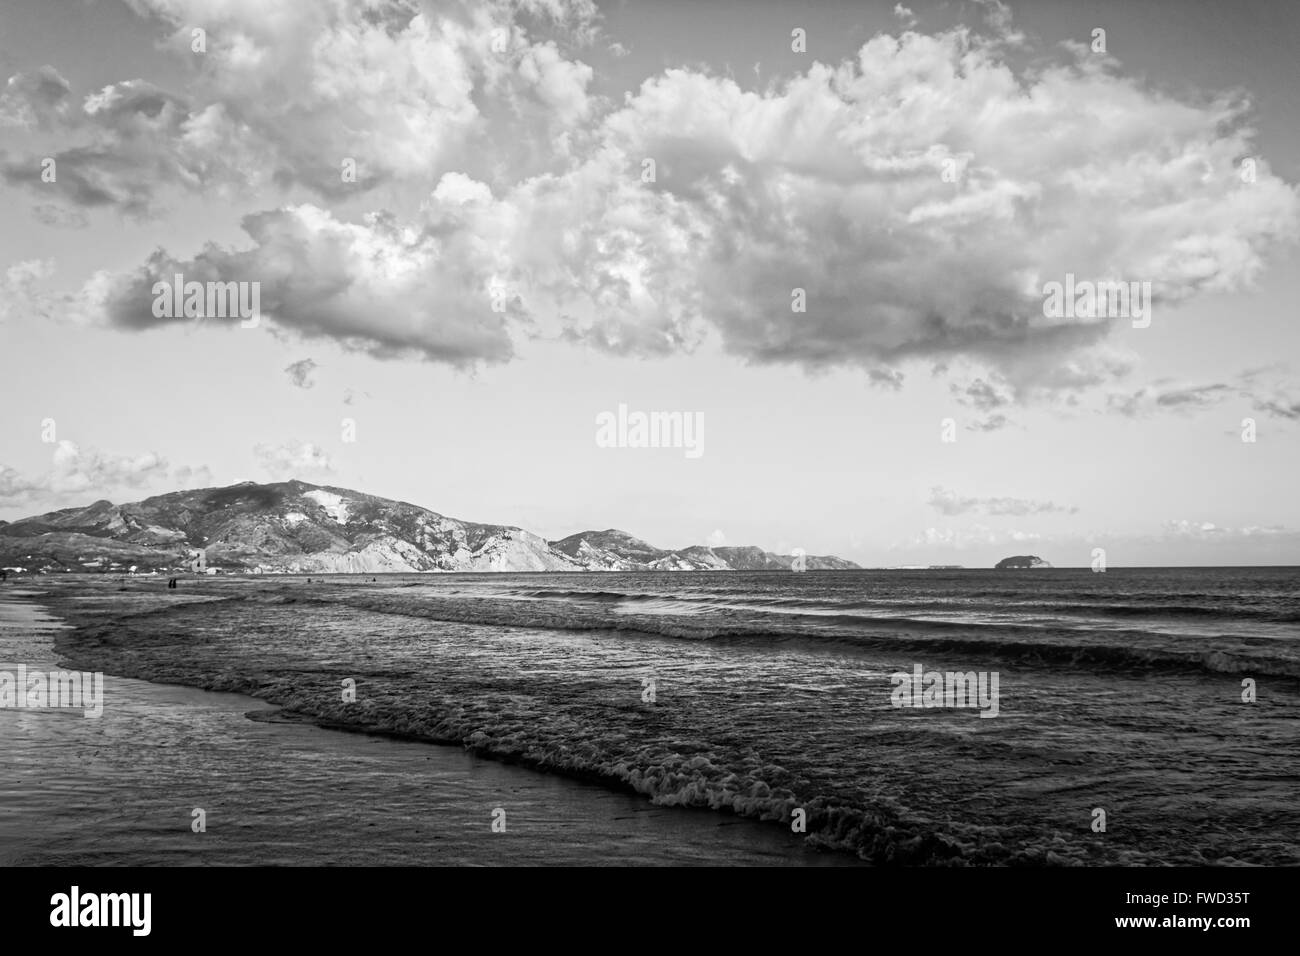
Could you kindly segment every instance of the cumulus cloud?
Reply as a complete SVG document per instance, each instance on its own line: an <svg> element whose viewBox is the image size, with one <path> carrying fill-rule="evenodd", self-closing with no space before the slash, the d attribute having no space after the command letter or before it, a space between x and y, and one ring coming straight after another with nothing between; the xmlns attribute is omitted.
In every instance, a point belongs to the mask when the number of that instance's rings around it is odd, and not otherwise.
<svg viewBox="0 0 1300 956"><path fill-rule="evenodd" d="M196 139L192 133L204 117L194 115L186 99L138 79L112 84L89 96L77 108L69 108L70 91L65 88L58 103L32 96L30 78L21 75L11 78L9 88L0 100L0 114L36 115L36 126L53 128L79 143L41 155L0 152L0 174L9 184L28 186L41 195L60 199L78 208L110 207L138 217L153 210L159 188L166 185L197 187L202 184L230 182L234 174L230 164L240 159L239 139L224 142ZM44 158L53 160L53 181L45 180ZM213 107L207 119L222 112L220 107Z"/></svg>
<svg viewBox="0 0 1300 956"><path fill-rule="evenodd" d="M319 447L309 442L291 440L278 444L260 443L254 446L253 453L258 466L274 480L284 480L306 477L321 477L334 473L333 465L328 455Z"/></svg>
<svg viewBox="0 0 1300 956"><path fill-rule="evenodd" d="M249 250L210 245L194 258L180 262L160 249L137 272L116 277L103 292L103 317L122 328L139 329L188 319L154 316L152 285L161 277L182 272L188 281L258 281L262 316L307 338L327 337L382 358L412 354L458 366L510 358L513 349L506 322L525 318L519 299L494 272L492 260L480 254L491 235L461 229L458 208L442 214L443 202L435 202L427 230L404 227L388 214L372 214L359 224L340 221L320 207L306 205L247 216L242 225L255 244Z"/></svg>
<svg viewBox="0 0 1300 956"><path fill-rule="evenodd" d="M1091 61L1056 65L1017 75L994 49L961 29L934 36L875 37L852 63L814 66L782 87L753 93L724 78L675 69L651 80L605 123L605 142L628 158L654 157L658 166L654 191L698 240L689 262L709 317L730 349L752 360L817 366L961 354L985 358L1016 379L1029 380L1060 364L1056 359L1101 341L1112 323L1104 320L1044 318L1042 284L1067 273L1149 280L1162 306L1204 291L1236 289L1257 275L1269 245L1296 232L1297 199L1293 189L1270 174L1264 191L1242 185L1235 162L1251 151L1244 104L1224 97L1193 105L1172 99ZM791 315L791 289L806 289L807 313ZM957 182L944 182L944 170L955 170Z"/></svg>
<svg viewBox="0 0 1300 956"><path fill-rule="evenodd" d="M1056 513L1073 514L1078 513L1078 508L1062 506L1055 503L1010 497L988 497L984 498L961 496L940 486L933 486L928 504L944 515L953 516L971 513L979 513L994 516L1019 516Z"/></svg>
<svg viewBox="0 0 1300 956"><path fill-rule="evenodd" d="M117 112L149 138L155 129L210 117L206 145L228 139L273 151L274 177L334 194L339 156L357 155L370 177L430 184L423 208L407 218L376 212L357 223L310 204L267 211L246 218L241 248L209 247L185 262L160 249L134 276L101 277L81 298L104 304L99 316L128 329L154 325L141 290L176 267L211 278L261 280L264 312L277 324L381 356L414 355L459 366L510 359L520 336L555 337L615 353L651 356L689 350L711 336L744 361L819 368L855 364L888 388L891 370L908 359L969 359L996 372L965 398L987 412L1033 392L1090 388L1122 375L1129 366L1101 346L1116 319L1045 317L1042 286L1066 276L1151 282L1157 323L1189 296L1246 288L1264 268L1266 251L1297 235L1300 197L1259 158L1253 183L1242 183L1237 163L1255 152L1249 102L1228 93L1183 100L1123 74L1117 61L1074 50L1018 68L1007 51L1024 43L1002 2L981 4L991 36L962 26L935 34L877 35L845 62L821 64L759 91L699 69L666 69L612 107L587 95L592 72L549 40L534 39L511 19L519 9L591 33L595 14L582 7L538 2L403 16L386 3L363 14L339 1L287 6L272 16L241 3L214 7L200 0L136 0L136 5L175 25L211 23L200 88L188 105L146 87L106 91L99 112ZM473 137L508 169L504 174L474 166ZM537 141L515 130L516 118L557 147L530 165ZM97 187L131 201L128 185L96 182ZM506 53L492 53L492 36L504 23ZM483 96L504 107L489 115L476 105Z"/></svg>
<svg viewBox="0 0 1300 956"><path fill-rule="evenodd" d="M494 160L510 156L527 169L547 160L555 143L592 114L590 66L566 56L554 41L531 37L520 17L551 25L572 44L590 43L598 31L594 4L493 1L489 3L321 0L284 0L271 13L263 4L201 0L129 0L136 12L171 32L165 45L198 68L184 91L166 90L139 79L122 80L78 97L53 67L11 77L0 95L0 125L57 131L77 143L50 154L59 172L53 184L41 181L40 155L0 152L0 175L11 184L31 186L82 207L113 207L134 216L155 213L161 189L247 190L301 183L326 196L344 196L391 180L436 179L447 166L480 154L495 125L508 126L508 141L493 143ZM205 30L205 52L191 50L193 29ZM343 176L344 161L350 161L355 175Z"/></svg>

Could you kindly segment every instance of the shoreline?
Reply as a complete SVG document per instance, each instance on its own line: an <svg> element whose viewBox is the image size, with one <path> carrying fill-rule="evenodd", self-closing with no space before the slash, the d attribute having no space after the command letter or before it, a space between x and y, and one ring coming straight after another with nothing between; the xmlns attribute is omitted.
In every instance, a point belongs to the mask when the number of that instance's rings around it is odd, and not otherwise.
<svg viewBox="0 0 1300 956"><path fill-rule="evenodd" d="M1294 765L1300 753L1278 730L1300 704L1289 681L1271 680L1258 705L1242 708L1237 680L1170 668L1127 670L1007 658L999 646L921 655L913 647L844 649L820 643L697 641L608 629L550 629L553 615L604 613L579 604L496 602L496 589L415 589L208 581L177 591L84 580L53 589L48 602L80 630L59 634L67 656L83 669L112 669L155 682L239 693L285 708L297 720L359 736L453 747L538 777L590 783L639 805L721 811L727 825L757 824L788 842L792 811L806 810L807 845L878 865L1068 866L1300 864L1288 834L1296 812L1278 768ZM890 673L919 662L938 669L1002 669L1003 714L990 722L960 710L898 710L891 706ZM1090 810L1119 807L1123 825L1102 836L1090 828ZM1248 796L1224 811L1217 795L1240 779L1256 780ZM659 681L659 703L641 696L647 674ZM357 696L340 700L340 681L351 677Z"/></svg>
<svg viewBox="0 0 1300 956"><path fill-rule="evenodd" d="M263 746L310 751L316 760L347 762L363 757L376 772L433 774L431 799L439 814L456 813L458 802L473 802L485 790L512 794L504 805L517 808L505 834L493 834L481 800L474 827L458 826L455 840L440 831L432 839L452 846L452 860L417 857L397 864L432 865L591 865L607 863L646 865L854 865L860 861L818 851L754 821L735 818L721 821L675 807L655 807L639 796L612 790L604 780L594 782L468 752L461 746L435 742L421 735L377 732L353 725L330 726L257 696L203 689L194 684L156 682L106 671L112 690L104 723L116 718L111 709L124 705L129 709L167 708L169 721L216 717L225 731L240 730ZM0 592L0 638L9 649L25 618L38 627L21 640L29 657L42 651L73 668L85 669L83 662L55 647L49 632L75 630L38 600L43 594ZM11 819L32 821L15 832L0 827L0 857L6 865L41 864L41 859L23 859L19 834L32 825L41 829L80 828L51 807L51 821L43 821L31 795L17 796L20 787L0 791L0 800L14 810ZM296 820L305 812L328 815L336 796L331 789L276 781L295 790ZM174 830L163 834L147 825L147 840L175 849L203 838L187 832L188 819L172 813ZM61 724L67 747L102 738L100 721L75 716L76 725ZM0 722L26 717L28 725L50 730L62 715L0 712ZM227 851L235 863L259 863L258 852L244 846ZM333 840L361 839L357 852L365 853L367 835L345 827ZM362 803L383 805L387 789L377 781ZM124 845L125 859L90 860L109 865L140 862L138 852ZM502 859L499 840L529 843L520 860L517 846ZM149 763L146 744L130 743L134 758ZM276 863L319 862L311 847L304 845L305 860L279 859ZM418 816L422 796L418 791L403 798ZM381 809L353 806L351 812L383 814ZM135 787L152 787L146 776L130 781ZM104 784L124 789L129 781L118 779ZM114 816L112 803L103 807L104 818ZM409 784L399 776L393 785L409 790ZM390 866L393 860L382 858L370 862ZM266 816L265 806L249 816ZM64 780L56 789L77 786ZM229 858L196 862L233 862Z"/></svg>

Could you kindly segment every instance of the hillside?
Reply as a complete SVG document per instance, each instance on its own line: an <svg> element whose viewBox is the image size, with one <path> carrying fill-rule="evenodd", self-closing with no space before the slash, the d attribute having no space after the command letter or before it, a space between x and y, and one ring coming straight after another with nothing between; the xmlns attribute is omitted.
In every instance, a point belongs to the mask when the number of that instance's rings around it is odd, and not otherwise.
<svg viewBox="0 0 1300 956"><path fill-rule="evenodd" d="M174 492L119 506L105 500L0 524L0 565L32 571L175 571L189 568L201 551L206 568L234 572L345 572L757 570L790 568L793 558L768 554L756 548L710 548L698 546L675 551L660 549L617 529L582 532L552 543L521 528L457 520L415 505L342 488L288 481L270 484L243 483L227 487ZM857 567L839 558L809 557L808 569Z"/></svg>

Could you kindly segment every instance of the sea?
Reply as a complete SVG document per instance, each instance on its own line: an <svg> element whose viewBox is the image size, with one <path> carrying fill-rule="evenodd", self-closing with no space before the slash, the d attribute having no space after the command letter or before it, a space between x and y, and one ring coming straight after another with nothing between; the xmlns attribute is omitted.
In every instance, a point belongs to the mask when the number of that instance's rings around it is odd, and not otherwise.
<svg viewBox="0 0 1300 956"><path fill-rule="evenodd" d="M1072 569L510 574L186 576L171 590L165 578L70 574L20 578L0 586L0 668L68 668L105 674L103 713L0 706L0 864L783 865L1062 866L1083 865L1296 865L1300 860L1300 572L1297 568L1111 568L1101 573Z"/></svg>

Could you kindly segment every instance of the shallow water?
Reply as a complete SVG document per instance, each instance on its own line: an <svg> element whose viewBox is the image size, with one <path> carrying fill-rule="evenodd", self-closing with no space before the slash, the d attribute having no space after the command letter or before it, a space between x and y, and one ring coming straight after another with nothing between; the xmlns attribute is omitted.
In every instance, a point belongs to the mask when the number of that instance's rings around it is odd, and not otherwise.
<svg viewBox="0 0 1300 956"><path fill-rule="evenodd" d="M819 575L475 575L186 580L178 593L153 580L48 579L50 604L84 629L59 635L59 648L84 667L255 695L313 720L460 744L531 766L597 779L661 806L704 807L767 821L784 838L795 810L807 813L810 841L876 862L1011 864L1300 863L1300 745L1293 578L1277 570L1229 569L1218 584L1194 568L1190 574L1162 572L1104 575L1070 572ZM976 708L896 708L891 674L923 669L998 675L998 716L984 719ZM1148 601L1164 615L1158 628L1129 620L1117 631L1102 611L1047 613L1046 606L1102 602L1108 588L1116 608ZM970 623L997 604L1013 622ZM1242 702L1242 678L1256 680L1258 700ZM342 681L356 681L356 702L342 700ZM1181 630L1175 608L1199 608ZM1106 812L1106 831L1093 830L1098 808ZM1247 614L1223 596L1234 587Z"/></svg>
<svg viewBox="0 0 1300 956"><path fill-rule="evenodd" d="M489 760L457 748L328 730L300 721L274 720L275 708L251 697L107 676L105 713L97 720L69 710L0 709L0 865L456 865L697 864L840 865L854 860L809 850L795 838L751 821L718 818L654 806L629 794ZM0 662L25 663L31 671L58 669L50 635L58 625L31 605L9 603L14 593L0 592ZM206 833L192 831L194 808L206 811ZM505 833L492 832L493 810L504 809Z"/></svg>

